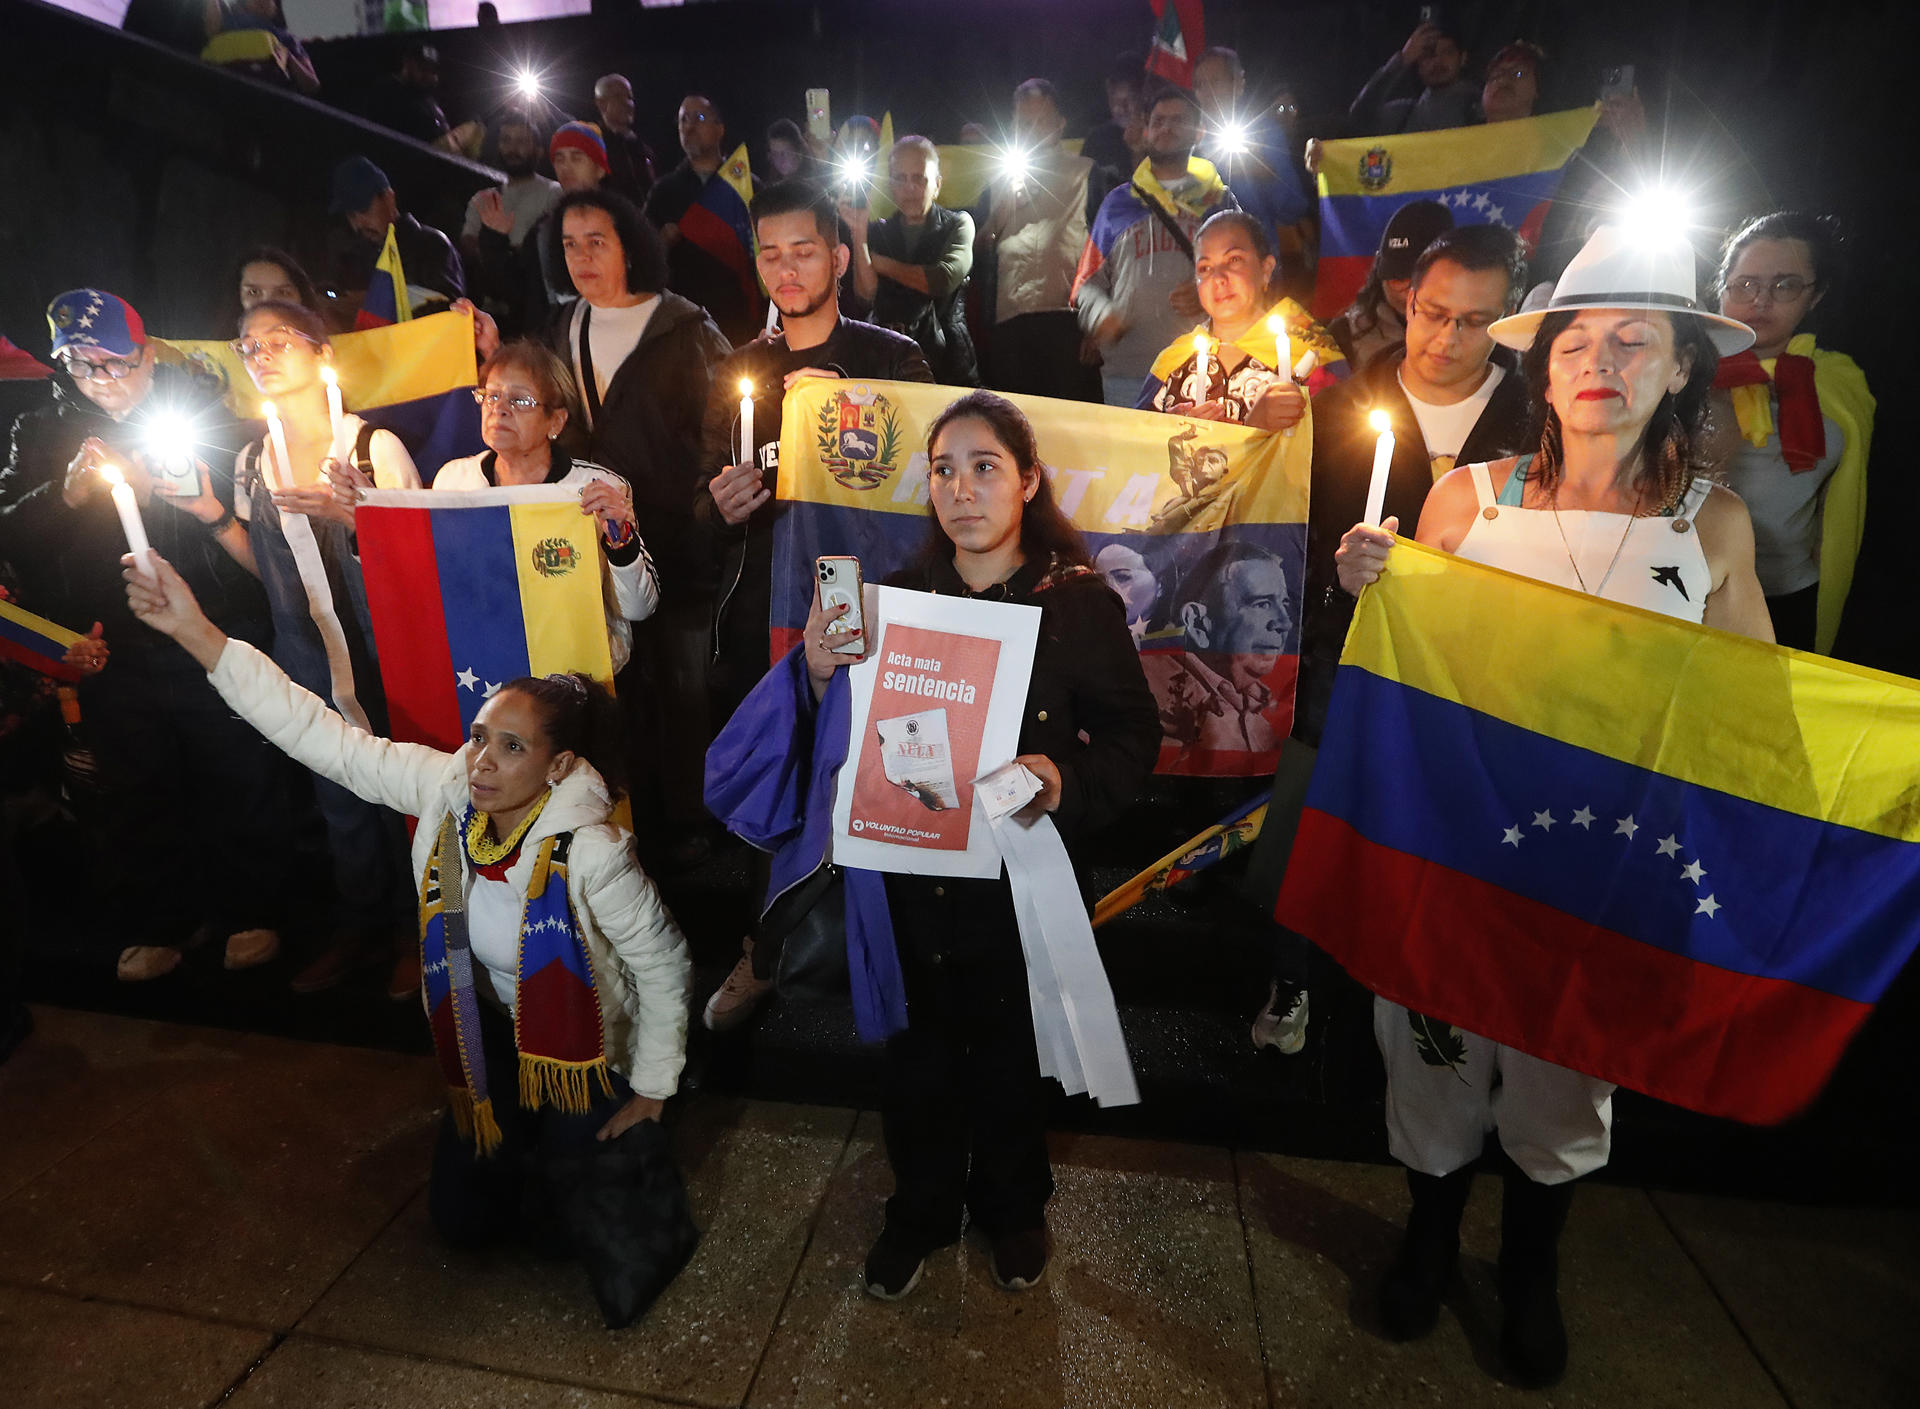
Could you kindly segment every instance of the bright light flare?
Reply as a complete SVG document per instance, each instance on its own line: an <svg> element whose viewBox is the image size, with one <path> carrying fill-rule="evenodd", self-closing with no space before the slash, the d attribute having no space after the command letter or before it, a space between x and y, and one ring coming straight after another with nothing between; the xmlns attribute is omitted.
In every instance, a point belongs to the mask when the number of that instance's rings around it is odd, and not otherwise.
<svg viewBox="0 0 1920 1409"><path fill-rule="evenodd" d="M754 389L753 384L750 379L742 378L738 384L738 389L742 397L751 397Z"/></svg>
<svg viewBox="0 0 1920 1409"><path fill-rule="evenodd" d="M514 88L522 99L531 101L540 97L542 84L539 75L527 68L522 68L514 77Z"/></svg>
<svg viewBox="0 0 1920 1409"><path fill-rule="evenodd" d="M1218 147L1225 153L1231 155L1243 155L1251 149L1251 136L1249 127L1243 122L1234 121L1223 124L1218 137Z"/></svg>
<svg viewBox="0 0 1920 1409"><path fill-rule="evenodd" d="M1685 239L1694 217L1692 203L1683 192L1669 186L1656 186L1641 192L1629 200L1621 212L1620 222L1634 238L1647 243L1668 243Z"/></svg>
<svg viewBox="0 0 1920 1409"><path fill-rule="evenodd" d="M1016 187L1024 185L1028 180L1031 170L1031 158L1028 152L1019 148L1009 148L1000 152L999 161L1002 171Z"/></svg>
<svg viewBox="0 0 1920 1409"><path fill-rule="evenodd" d="M148 450L167 463L191 457L196 444L192 426L184 416L166 412L151 419L146 428L145 437Z"/></svg>
<svg viewBox="0 0 1920 1409"><path fill-rule="evenodd" d="M1375 409L1369 413L1368 420L1370 428L1377 434L1384 434L1392 428L1392 421L1389 413L1382 409Z"/></svg>

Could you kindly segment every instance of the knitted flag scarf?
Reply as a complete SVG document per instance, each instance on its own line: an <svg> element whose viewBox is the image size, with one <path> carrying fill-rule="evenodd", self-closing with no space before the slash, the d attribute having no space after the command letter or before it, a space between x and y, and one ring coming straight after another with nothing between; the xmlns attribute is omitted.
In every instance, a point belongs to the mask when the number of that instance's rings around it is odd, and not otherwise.
<svg viewBox="0 0 1920 1409"><path fill-rule="evenodd" d="M1750 350L1720 360L1714 381L1715 389L1729 390L1742 436L1756 448L1764 446L1775 430L1771 403L1776 393L1779 401L1779 437L1782 456L1790 471L1797 474L1813 469L1826 454L1825 427L1816 387L1811 335L1798 335L1788 343L1790 350L1764 362Z"/></svg>
<svg viewBox="0 0 1920 1409"><path fill-rule="evenodd" d="M590 958L574 918L566 884L570 832L541 840L527 887L519 938L514 1011L519 1107L530 1111L546 1104L575 1115L591 1109L594 1082L611 1097L600 1009ZM503 1139L492 1104L466 919L465 862L482 876L503 881L520 848L486 863L473 856L466 839L484 832L486 818L469 807L459 819L446 812L423 878L420 908L423 984L436 1056L447 1083L455 1124L483 1156L494 1154Z"/></svg>

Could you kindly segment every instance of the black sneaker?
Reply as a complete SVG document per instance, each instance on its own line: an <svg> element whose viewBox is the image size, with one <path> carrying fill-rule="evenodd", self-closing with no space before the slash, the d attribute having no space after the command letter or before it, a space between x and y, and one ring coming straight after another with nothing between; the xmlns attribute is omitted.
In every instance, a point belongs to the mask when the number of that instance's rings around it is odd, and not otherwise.
<svg viewBox="0 0 1920 1409"><path fill-rule="evenodd" d="M884 1229L865 1259L864 1286L868 1294L883 1300L893 1301L902 1299L912 1292L923 1274L926 1252L917 1244L911 1244L888 1228Z"/></svg>
<svg viewBox="0 0 1920 1409"><path fill-rule="evenodd" d="M1044 1279L1049 1260L1048 1234L1042 1226L995 1238L991 1242L990 1267L993 1280L1003 1291L1016 1292L1032 1288Z"/></svg>

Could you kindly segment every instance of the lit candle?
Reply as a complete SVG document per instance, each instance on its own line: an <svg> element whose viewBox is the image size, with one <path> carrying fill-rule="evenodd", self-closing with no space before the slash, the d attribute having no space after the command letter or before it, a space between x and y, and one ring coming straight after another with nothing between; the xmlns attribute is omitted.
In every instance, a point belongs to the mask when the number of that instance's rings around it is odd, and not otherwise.
<svg viewBox="0 0 1920 1409"><path fill-rule="evenodd" d="M1276 359L1274 365L1276 372L1284 378L1290 376L1293 363L1291 351L1291 341L1284 316L1276 311L1270 315L1267 321L1267 328L1276 339Z"/></svg>
<svg viewBox="0 0 1920 1409"><path fill-rule="evenodd" d="M1211 374L1208 339L1204 333L1196 333L1193 338L1193 346L1195 354L1196 377L1199 385L1199 397L1203 402L1209 398Z"/></svg>
<svg viewBox="0 0 1920 1409"><path fill-rule="evenodd" d="M750 380L743 378L738 385L741 393L740 416L740 464L758 466L754 438L754 415L753 386Z"/></svg>
<svg viewBox="0 0 1920 1409"><path fill-rule="evenodd" d="M780 318L780 311L775 303L769 298L765 327L766 334L770 336L778 330Z"/></svg>
<svg viewBox="0 0 1920 1409"><path fill-rule="evenodd" d="M1369 416L1369 424L1377 433L1374 455L1363 523L1376 526L1381 522L1389 468L1395 444L1391 420L1386 410L1374 409Z"/></svg>
<svg viewBox="0 0 1920 1409"><path fill-rule="evenodd" d="M157 572L151 562L152 552L132 487L127 484L123 474L116 465L101 465L101 474L110 486L110 494L121 522L137 571L150 582L158 584Z"/></svg>
<svg viewBox="0 0 1920 1409"><path fill-rule="evenodd" d="M337 374L331 366L323 366L319 374L325 384L329 411L331 439L333 446L337 447L340 442L344 412Z"/></svg>
<svg viewBox="0 0 1920 1409"><path fill-rule="evenodd" d="M292 483L292 468L283 425L272 402L267 399L261 403L269 434L269 453L267 457L267 480L270 488L277 491L290 488Z"/></svg>

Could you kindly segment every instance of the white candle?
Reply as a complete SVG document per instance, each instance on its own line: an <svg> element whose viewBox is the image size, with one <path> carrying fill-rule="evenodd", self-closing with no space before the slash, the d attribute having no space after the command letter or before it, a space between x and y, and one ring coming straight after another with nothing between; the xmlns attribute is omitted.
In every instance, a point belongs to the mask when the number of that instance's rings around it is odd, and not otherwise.
<svg viewBox="0 0 1920 1409"><path fill-rule="evenodd" d="M1369 414L1369 424L1377 433L1374 455L1363 523L1377 526L1381 521L1389 469L1395 443L1391 427L1391 420L1387 412L1376 409Z"/></svg>
<svg viewBox="0 0 1920 1409"><path fill-rule="evenodd" d="M740 417L740 464L758 466L754 438L754 415L753 386L750 380L742 379L739 384L741 394Z"/></svg>
<svg viewBox="0 0 1920 1409"><path fill-rule="evenodd" d="M341 392L339 387L337 374L331 366L322 366L320 374L326 386L330 423L331 442L333 446L338 447L341 435L344 412Z"/></svg>
<svg viewBox="0 0 1920 1409"><path fill-rule="evenodd" d="M769 298L765 329L766 334L770 336L776 332L779 326L780 312L776 304Z"/></svg>
<svg viewBox="0 0 1920 1409"><path fill-rule="evenodd" d="M261 403L268 429L269 443L266 478L271 489L278 491L292 487L292 468L283 425L272 402L268 400Z"/></svg>
<svg viewBox="0 0 1920 1409"><path fill-rule="evenodd" d="M1291 349L1291 341L1284 316L1276 312L1268 316L1267 325L1276 340L1276 359L1274 365L1276 372L1283 378L1290 377L1293 364Z"/></svg>
<svg viewBox="0 0 1920 1409"><path fill-rule="evenodd" d="M1199 387L1198 397L1203 401L1209 399L1211 374L1208 339L1205 334L1195 333L1193 340L1195 355L1196 375Z"/></svg>
<svg viewBox="0 0 1920 1409"><path fill-rule="evenodd" d="M1319 364L1317 353L1309 347L1294 364L1292 370L1293 379L1300 383L1305 383Z"/></svg>
<svg viewBox="0 0 1920 1409"><path fill-rule="evenodd" d="M152 551L133 491L118 468L111 465L103 465L100 470L110 487L110 492L138 572L149 581L157 584L157 573L152 562Z"/></svg>

